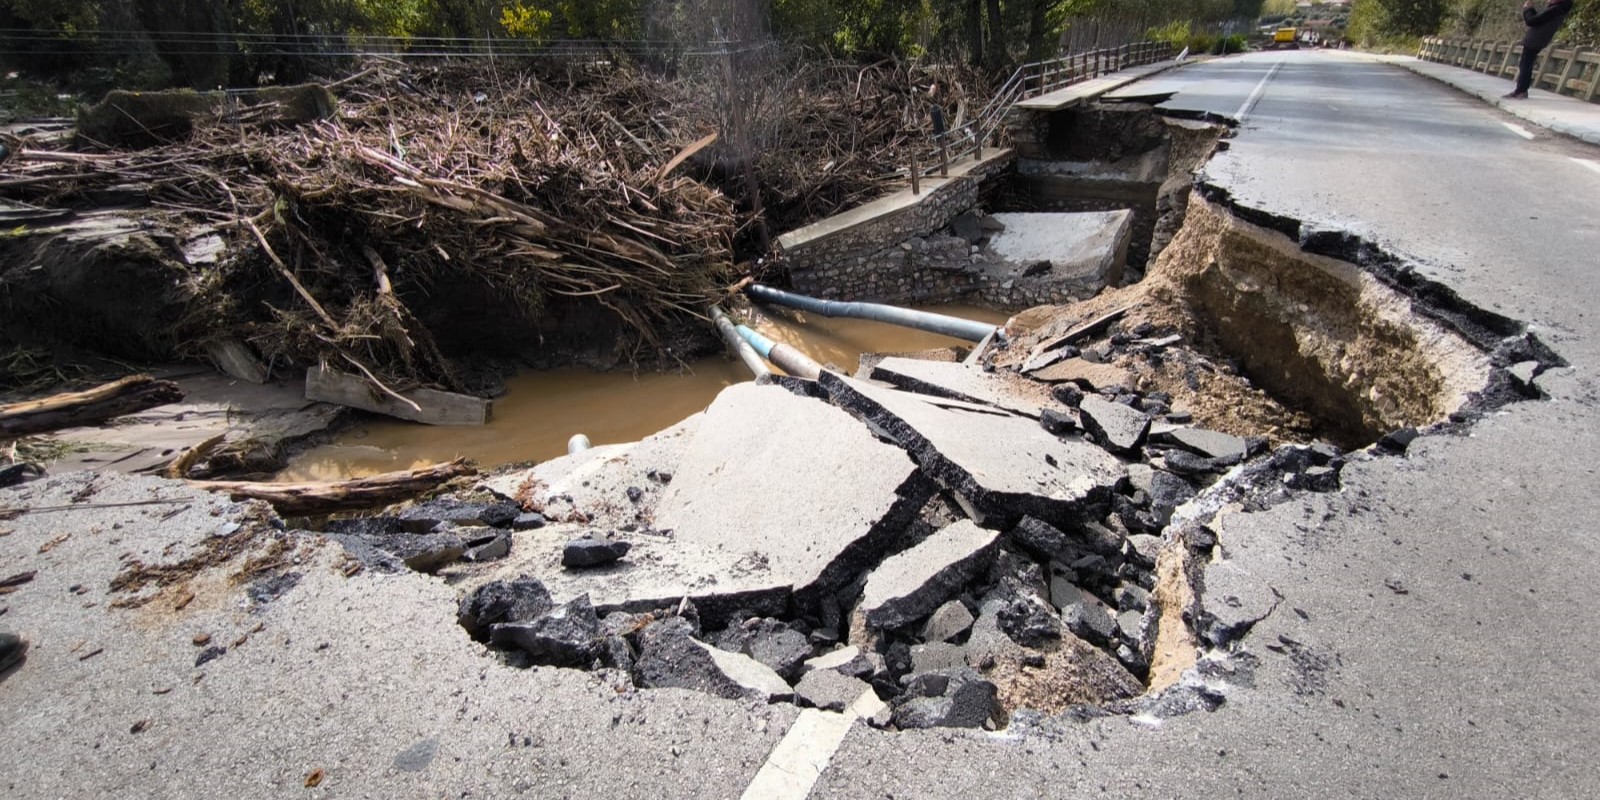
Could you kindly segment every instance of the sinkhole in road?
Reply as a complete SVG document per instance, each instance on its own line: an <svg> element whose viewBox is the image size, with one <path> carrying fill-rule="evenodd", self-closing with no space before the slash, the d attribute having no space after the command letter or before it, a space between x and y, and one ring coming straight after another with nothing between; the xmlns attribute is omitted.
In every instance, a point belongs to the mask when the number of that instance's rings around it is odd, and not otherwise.
<svg viewBox="0 0 1600 800"><path fill-rule="evenodd" d="M1336 492L1351 451L1403 452L1409 428L1454 428L1506 402L1538 395L1536 374L1562 362L1514 320L1482 311L1362 240L1240 207L1218 188L1200 183L1184 205L1184 223L1141 281L1075 305L1030 310L1009 320L1010 346L979 354L978 366L929 359L864 357L856 376L729 387L707 410L637 443L600 448L494 475L472 491L428 501L385 518L335 521L325 529L374 565L437 572L458 587L464 633L513 667L553 666L594 671L619 692L677 688L854 713L883 729L961 727L1017 730L1108 713L1160 717L1216 708L1225 696L1217 682L1246 681L1252 657L1240 640L1271 606L1241 601L1207 581L1218 544L1215 516L1225 507L1259 510L1310 492Z"/></svg>

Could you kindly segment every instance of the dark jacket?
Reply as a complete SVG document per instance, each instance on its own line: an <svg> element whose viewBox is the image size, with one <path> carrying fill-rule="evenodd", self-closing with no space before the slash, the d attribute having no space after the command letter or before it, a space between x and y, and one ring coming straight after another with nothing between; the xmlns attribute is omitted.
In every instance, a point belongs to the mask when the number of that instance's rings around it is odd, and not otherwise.
<svg viewBox="0 0 1600 800"><path fill-rule="evenodd" d="M1572 9L1572 0L1550 0L1545 9L1537 12L1532 8L1524 8L1522 12L1524 21L1528 28L1523 41L1524 48L1542 48L1550 44L1558 30Z"/></svg>

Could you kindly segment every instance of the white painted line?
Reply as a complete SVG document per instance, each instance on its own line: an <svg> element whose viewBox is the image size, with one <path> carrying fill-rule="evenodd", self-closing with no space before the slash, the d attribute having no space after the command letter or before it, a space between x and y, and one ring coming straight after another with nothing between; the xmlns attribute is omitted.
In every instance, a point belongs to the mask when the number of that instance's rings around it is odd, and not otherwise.
<svg viewBox="0 0 1600 800"><path fill-rule="evenodd" d="M1242 124L1263 95L1267 85L1283 65L1281 60L1274 63L1272 67L1263 77L1248 97L1235 113L1233 117L1237 122Z"/></svg>
<svg viewBox="0 0 1600 800"><path fill-rule="evenodd" d="M827 767L832 757L857 719L871 717L883 708L883 704L870 689L850 705L845 713L826 712L815 709L804 709L774 749L742 795L742 800L804 800Z"/></svg>
<svg viewBox="0 0 1600 800"><path fill-rule="evenodd" d="M1600 163L1592 160L1584 159L1573 157L1571 160L1588 169L1596 173L1600 173Z"/></svg>
<svg viewBox="0 0 1600 800"><path fill-rule="evenodd" d="M1502 121L1501 124L1509 130L1525 139L1531 140L1535 138L1535 134L1520 126L1512 123Z"/></svg>

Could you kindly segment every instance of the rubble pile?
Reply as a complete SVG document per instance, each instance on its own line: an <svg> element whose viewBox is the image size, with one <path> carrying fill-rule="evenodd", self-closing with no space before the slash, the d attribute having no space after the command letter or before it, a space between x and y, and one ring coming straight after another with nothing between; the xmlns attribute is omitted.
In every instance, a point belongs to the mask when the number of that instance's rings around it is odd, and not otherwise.
<svg viewBox="0 0 1600 800"><path fill-rule="evenodd" d="M515 665L605 669L637 688L677 688L854 713L883 728L1003 727L1020 711L1030 719L1090 709L1147 711L1205 644L1224 644L1228 616L1195 608L1188 567L1216 543L1193 518L1175 526L1185 505L1248 477L1254 490L1336 490L1343 458L1336 448L1287 446L1272 454L1264 437L1242 437L1188 425L1190 414L1167 393L1140 391L1105 374L1021 373L990 364L875 357L853 378L825 371L818 381L731 386L704 412L638 443L600 447L484 480L470 500L436 499L388 518L335 523L352 555L378 568L434 570L462 588L458 617L466 633ZM1077 353L1176 347L1175 337L1112 322L1070 345ZM1207 702L1160 701L1158 708L1190 710ZM460 560L442 566L414 548Z"/></svg>

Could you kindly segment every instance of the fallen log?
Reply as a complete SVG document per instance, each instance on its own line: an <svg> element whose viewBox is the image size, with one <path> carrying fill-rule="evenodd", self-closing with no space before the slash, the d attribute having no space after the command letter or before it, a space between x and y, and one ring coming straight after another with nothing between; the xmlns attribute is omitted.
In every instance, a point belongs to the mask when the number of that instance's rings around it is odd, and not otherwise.
<svg viewBox="0 0 1600 800"><path fill-rule="evenodd" d="M281 483L236 481L189 481L190 485L208 491L226 493L234 500L258 499L268 502L281 514L288 516L310 516L385 506L410 499L455 478L477 474L476 470L463 459L457 459L448 463L344 481L327 482Z"/></svg>
<svg viewBox="0 0 1600 800"><path fill-rule="evenodd" d="M116 417L183 400L184 395L176 383L143 375L134 375L81 392L63 393L43 398L0 406L0 438L12 438L48 432L65 428L94 425Z"/></svg>

